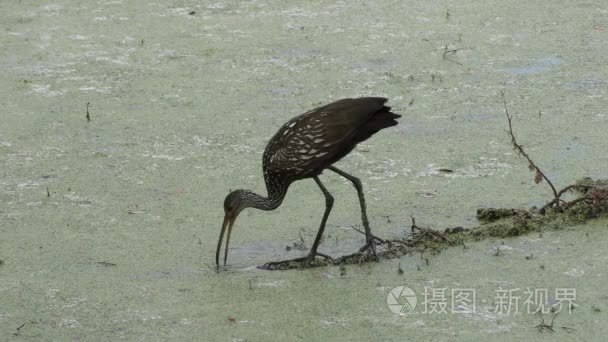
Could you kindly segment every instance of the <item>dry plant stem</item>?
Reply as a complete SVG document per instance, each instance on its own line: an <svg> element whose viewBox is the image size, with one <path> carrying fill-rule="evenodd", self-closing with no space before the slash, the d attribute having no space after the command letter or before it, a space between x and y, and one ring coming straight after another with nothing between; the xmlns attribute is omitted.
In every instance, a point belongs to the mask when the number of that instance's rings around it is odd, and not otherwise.
<svg viewBox="0 0 608 342"><path fill-rule="evenodd" d="M372 235L372 237L375 241L376 240L382 244L386 241L376 236ZM365 232L353 226L352 229L364 235L365 235Z"/></svg>
<svg viewBox="0 0 608 342"><path fill-rule="evenodd" d="M442 59L448 61L455 63L459 65L463 65L463 64L450 58L448 58L448 54L451 55L455 55L460 49L457 48L453 49L448 49L448 48L447 44L444 48L444 51L442 55Z"/></svg>
<svg viewBox="0 0 608 342"><path fill-rule="evenodd" d="M542 332L542 331L547 330L551 332L555 332L554 328L554 323L555 319L557 316L557 314L555 312L551 320L551 322L550 324L546 324L543 315L542 317L542 313L539 312L539 315L541 319L541 323L536 326L537 329Z"/></svg>
<svg viewBox="0 0 608 342"><path fill-rule="evenodd" d="M572 207L576 204L583 201L592 200L585 196L583 197L581 197L574 200L565 204L567 210L568 209Z"/></svg>
<svg viewBox="0 0 608 342"><path fill-rule="evenodd" d="M559 198L565 193L572 190L587 190L593 187L586 185L580 185L576 184L574 185L570 185L560 190L557 194L557 198L555 198L551 201L544 205L540 210L541 213L545 213L546 209L554 205L558 201L563 201ZM567 204L568 208L575 204L587 198L584 196L582 197L577 199Z"/></svg>
<svg viewBox="0 0 608 342"><path fill-rule="evenodd" d="M551 188L554 195L553 203L558 207L560 206L560 201L558 193L556 189L552 183L548 178L525 151L521 145L517 143L516 139L513 132L512 123L512 116L509 114L503 90L501 93L506 116L508 121L509 129L509 133L511 137L511 141L514 148L519 154L528 160L529 164L547 183Z"/></svg>

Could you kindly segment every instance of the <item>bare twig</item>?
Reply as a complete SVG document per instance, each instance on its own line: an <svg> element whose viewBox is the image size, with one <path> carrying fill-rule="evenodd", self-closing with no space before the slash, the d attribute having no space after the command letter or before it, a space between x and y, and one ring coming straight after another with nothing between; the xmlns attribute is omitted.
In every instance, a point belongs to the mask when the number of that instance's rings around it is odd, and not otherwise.
<svg viewBox="0 0 608 342"><path fill-rule="evenodd" d="M450 58L448 58L448 55L455 55L460 49L457 48L453 49L449 49L447 45L445 45L443 54L442 55L442 59L448 61L461 65L463 65L463 64Z"/></svg>
<svg viewBox="0 0 608 342"><path fill-rule="evenodd" d="M541 323L536 326L537 329L541 332L546 330L551 332L555 332L554 328L554 323L556 316L557 318L557 313L554 312L551 320L550 324L546 324L541 312L539 310L539 315L541 319Z"/></svg>
<svg viewBox="0 0 608 342"><path fill-rule="evenodd" d="M352 229L364 235L366 235L367 234L363 231L354 226L351 226ZM382 239L376 236L372 235L372 238L383 244L384 242L385 244L385 240Z"/></svg>
<svg viewBox="0 0 608 342"><path fill-rule="evenodd" d="M554 195L553 204L559 207L560 205L560 196L552 183L542 170L537 166L531 158L525 151L521 145L517 142L513 132L512 121L512 116L509 114L505 98L505 94L502 90L501 95L505 111L508 122L509 129L509 133L511 137L511 141L514 148L518 153L520 155L527 159L529 163L529 169L536 171L535 180L536 183L540 183L544 179L550 187Z"/></svg>
<svg viewBox="0 0 608 342"><path fill-rule="evenodd" d="M16 328L16 332L12 334L15 336L19 336L20 332L20 330L24 327L26 323L21 324L19 327Z"/></svg>
<svg viewBox="0 0 608 342"><path fill-rule="evenodd" d="M561 203L564 200L561 200L561 196L567 192L574 190L587 190L593 187L589 185L575 184L574 185L570 185L560 190L557 194L557 198L555 198L543 206L540 210L541 213L545 213L546 209L552 206L557 202L558 199ZM575 204L586 198L586 196L584 196L567 204L568 208Z"/></svg>
<svg viewBox="0 0 608 342"><path fill-rule="evenodd" d="M576 204L583 201L588 201L586 200L592 201L592 199L587 197L588 196L583 196L585 197L581 197L566 203L565 205L565 209L568 209L572 207Z"/></svg>
<svg viewBox="0 0 608 342"><path fill-rule="evenodd" d="M359 229L354 226L351 226L352 229L364 235L365 235L365 231L364 233L363 231Z"/></svg>
<svg viewBox="0 0 608 342"><path fill-rule="evenodd" d="M409 216L411 217L412 224L411 225L411 232L413 232L417 229L419 229L419 228L416 224L415 218L413 216Z"/></svg>
<svg viewBox="0 0 608 342"><path fill-rule="evenodd" d="M296 243L294 241L293 246L294 247L299 250L304 250L306 249L305 242L304 237L303 239L302 232L304 231L303 227L299 232L299 237L300 241Z"/></svg>

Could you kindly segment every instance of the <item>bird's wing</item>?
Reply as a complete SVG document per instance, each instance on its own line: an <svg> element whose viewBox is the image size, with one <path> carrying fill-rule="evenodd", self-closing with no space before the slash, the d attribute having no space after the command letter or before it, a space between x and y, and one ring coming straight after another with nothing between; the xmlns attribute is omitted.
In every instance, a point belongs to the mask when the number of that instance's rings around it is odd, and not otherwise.
<svg viewBox="0 0 608 342"><path fill-rule="evenodd" d="M294 118L281 127L269 143L264 153L264 169L269 172L288 172L298 176L305 177L311 172L315 172L328 166L352 150L356 142L352 141L354 135L378 110L382 109L387 99L381 98L358 98L356 99L344 99L312 110Z"/></svg>

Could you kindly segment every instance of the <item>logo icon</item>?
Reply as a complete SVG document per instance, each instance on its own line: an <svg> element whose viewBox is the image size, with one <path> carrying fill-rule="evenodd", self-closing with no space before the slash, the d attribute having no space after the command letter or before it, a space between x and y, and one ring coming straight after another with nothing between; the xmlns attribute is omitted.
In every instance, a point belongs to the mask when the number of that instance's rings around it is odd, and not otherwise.
<svg viewBox="0 0 608 342"><path fill-rule="evenodd" d="M404 286L399 286L394 288L388 293L386 301L389 308L393 313L400 315L404 315L408 313L413 312L417 304L417 297L415 292L411 288Z"/></svg>

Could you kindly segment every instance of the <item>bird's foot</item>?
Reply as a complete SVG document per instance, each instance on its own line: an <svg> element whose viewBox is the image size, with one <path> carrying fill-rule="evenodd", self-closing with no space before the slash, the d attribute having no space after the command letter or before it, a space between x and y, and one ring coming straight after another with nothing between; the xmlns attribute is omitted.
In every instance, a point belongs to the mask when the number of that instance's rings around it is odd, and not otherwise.
<svg viewBox="0 0 608 342"><path fill-rule="evenodd" d="M386 240L380 238L374 235L372 235L372 238L377 241L381 244L387 243L386 242Z"/></svg>
<svg viewBox="0 0 608 342"><path fill-rule="evenodd" d="M360 248L358 252L349 255L343 256L339 259L337 263L361 264L362 263L372 261L378 261L379 259L376 250L376 245L385 243L385 241L373 235L371 235L367 240L364 246Z"/></svg>
<svg viewBox="0 0 608 342"><path fill-rule="evenodd" d="M385 243L385 240L382 239L370 233L366 238L366 242L364 246L360 248L359 253L365 253L372 257L370 258L373 260L378 261L378 257L376 251L376 247L377 245L381 245Z"/></svg>
<svg viewBox="0 0 608 342"><path fill-rule="evenodd" d="M260 269L271 270L282 270L293 269L306 268L319 267L326 266L333 263L333 259L329 256L325 254L317 252L310 252L307 256L298 258L279 261L271 262L265 264L257 267ZM322 259L315 258L318 256L324 258Z"/></svg>
<svg viewBox="0 0 608 342"><path fill-rule="evenodd" d="M376 242L373 238L369 240L368 240L364 246L359 249L359 253L367 253L373 255L373 257L377 258L376 249Z"/></svg>
<svg viewBox="0 0 608 342"><path fill-rule="evenodd" d="M370 234L369 237L366 237L366 243L360 250L361 252L371 247L374 251L375 253L375 245L384 244L386 241L372 234Z"/></svg>

